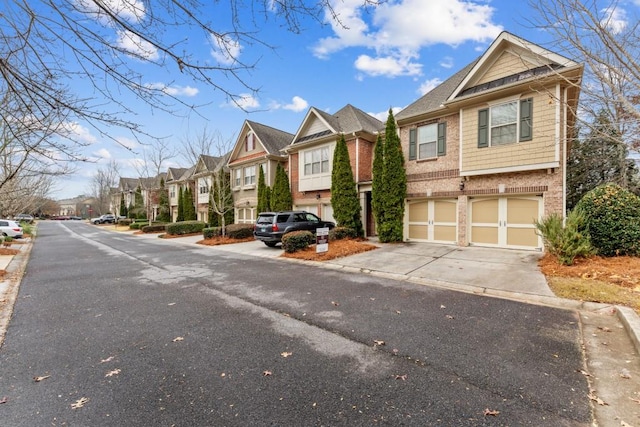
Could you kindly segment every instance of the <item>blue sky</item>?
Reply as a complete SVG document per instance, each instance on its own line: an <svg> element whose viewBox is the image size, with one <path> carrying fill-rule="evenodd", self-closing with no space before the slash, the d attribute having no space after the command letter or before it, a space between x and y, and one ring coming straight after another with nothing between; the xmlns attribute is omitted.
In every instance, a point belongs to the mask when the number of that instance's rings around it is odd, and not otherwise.
<svg viewBox="0 0 640 427"><path fill-rule="evenodd" d="M375 8L362 8L363 0L343 0L335 3L336 10L348 30L332 22L323 26L312 20L303 21L300 34L290 33L271 18L267 23L258 22L260 40L277 47L273 51L259 44L229 44L239 59L248 63L257 62L256 67L241 77L253 87L260 88L259 95L253 96L231 79L218 82L235 93L248 93L241 101L248 113L231 104L220 91L186 79L175 67L159 70L132 58L131 63L142 68L147 84L158 85L188 103L203 105L198 114L181 111L181 118L151 110L146 104L132 99L125 102L136 107L136 119L148 131L179 146L181 140L202 132L205 127L233 143L245 119L256 121L295 134L310 106L332 113L349 103L385 121L389 107L399 111L480 55L501 31L505 30L547 47L548 37L527 22L530 11L526 1L502 0L471 1L451 0L391 0ZM112 129L110 135L132 150L127 150L112 140L102 137L85 124L77 123L73 126L83 140L90 143L85 152L95 163L79 164L75 174L58 181L52 194L55 199L69 198L88 192L89 182L96 169L115 160L120 166L122 176L135 177L139 174L132 165L140 163L142 146L121 130ZM194 53L210 62L224 64L227 58L211 48L211 42L198 36L187 40ZM166 167L190 167L177 157L166 163ZM224 21L222 17L221 29L226 30Z"/></svg>

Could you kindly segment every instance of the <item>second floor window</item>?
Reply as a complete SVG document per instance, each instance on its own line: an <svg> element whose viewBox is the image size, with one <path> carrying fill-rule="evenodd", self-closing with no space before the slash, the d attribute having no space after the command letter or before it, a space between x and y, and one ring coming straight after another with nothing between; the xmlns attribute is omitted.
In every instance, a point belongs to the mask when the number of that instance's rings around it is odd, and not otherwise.
<svg viewBox="0 0 640 427"><path fill-rule="evenodd" d="M311 175L325 173L329 172L329 147L323 147L314 150L304 151L304 175Z"/></svg>
<svg viewBox="0 0 640 427"><path fill-rule="evenodd" d="M532 98L516 100L495 105L478 111L478 148L511 144L523 141L528 141L532 139Z"/></svg>
<svg viewBox="0 0 640 427"><path fill-rule="evenodd" d="M256 176L256 170L255 166L244 167L244 185L250 185L255 184Z"/></svg>
<svg viewBox="0 0 640 427"><path fill-rule="evenodd" d="M234 172L234 187L240 187L241 185L241 178L242 170L240 169L235 169Z"/></svg>
<svg viewBox="0 0 640 427"><path fill-rule="evenodd" d="M254 150L255 146L254 138L254 134L252 133L250 133L246 135L245 140L245 151L248 152Z"/></svg>

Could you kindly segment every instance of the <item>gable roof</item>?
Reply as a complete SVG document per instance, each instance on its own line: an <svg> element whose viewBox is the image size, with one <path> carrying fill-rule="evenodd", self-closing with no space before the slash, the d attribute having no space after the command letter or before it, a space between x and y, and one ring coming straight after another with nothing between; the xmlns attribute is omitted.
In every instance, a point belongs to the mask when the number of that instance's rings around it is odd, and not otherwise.
<svg viewBox="0 0 640 427"><path fill-rule="evenodd" d="M288 145L292 140L294 135L290 133L265 125L255 122L246 120L247 125L252 129L267 152L269 154L276 155L280 155L280 150Z"/></svg>
<svg viewBox="0 0 640 427"><path fill-rule="evenodd" d="M138 183L138 179L136 178L131 178L121 177L120 180L118 188L121 191L134 191L137 189Z"/></svg>
<svg viewBox="0 0 640 427"><path fill-rule="evenodd" d="M541 76L553 74L559 70L582 66L575 62L507 32L502 32L483 54L435 88L395 115L397 122L446 109L446 104L468 97L502 87L536 79ZM527 64L527 70L486 82L479 82L483 75L506 50L522 58L522 62Z"/></svg>
<svg viewBox="0 0 640 427"><path fill-rule="evenodd" d="M174 181L179 180L179 179L187 170L187 168L175 168L169 167L167 172L166 181Z"/></svg>
<svg viewBox="0 0 640 427"><path fill-rule="evenodd" d="M199 156L198 161L193 170L193 175L209 174L218 172L225 166L230 153L228 153L222 156L213 156L202 154Z"/></svg>
<svg viewBox="0 0 640 427"><path fill-rule="evenodd" d="M312 107L309 110L290 145L311 141L322 138L328 135L347 134L362 132L368 133L372 135L384 129L385 125L381 121L357 108L348 104L332 115ZM309 134L304 133L313 120L319 120L323 126L318 127L316 132Z"/></svg>

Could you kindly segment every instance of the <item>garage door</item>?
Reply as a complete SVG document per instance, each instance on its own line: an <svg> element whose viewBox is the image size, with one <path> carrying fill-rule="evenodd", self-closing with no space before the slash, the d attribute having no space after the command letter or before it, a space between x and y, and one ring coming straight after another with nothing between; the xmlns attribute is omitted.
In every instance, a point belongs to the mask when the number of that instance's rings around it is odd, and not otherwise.
<svg viewBox="0 0 640 427"><path fill-rule="evenodd" d="M470 199L470 232L469 243L476 245L529 249L542 249L542 243L540 237L536 234L534 220L541 218L542 200L541 196L522 196L518 197L511 197Z"/></svg>
<svg viewBox="0 0 640 427"><path fill-rule="evenodd" d="M407 235L410 240L439 242L448 243L457 243L457 199L437 199L435 200L421 200L408 203L408 226Z"/></svg>

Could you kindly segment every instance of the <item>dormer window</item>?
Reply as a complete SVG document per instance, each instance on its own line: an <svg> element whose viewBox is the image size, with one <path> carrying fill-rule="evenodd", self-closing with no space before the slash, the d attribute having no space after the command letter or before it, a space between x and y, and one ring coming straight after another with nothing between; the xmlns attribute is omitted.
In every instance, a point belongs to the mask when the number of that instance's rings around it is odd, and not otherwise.
<svg viewBox="0 0 640 427"><path fill-rule="evenodd" d="M248 152L253 151L255 147L255 142L254 138L255 138L253 133L248 133L245 137L245 151Z"/></svg>

